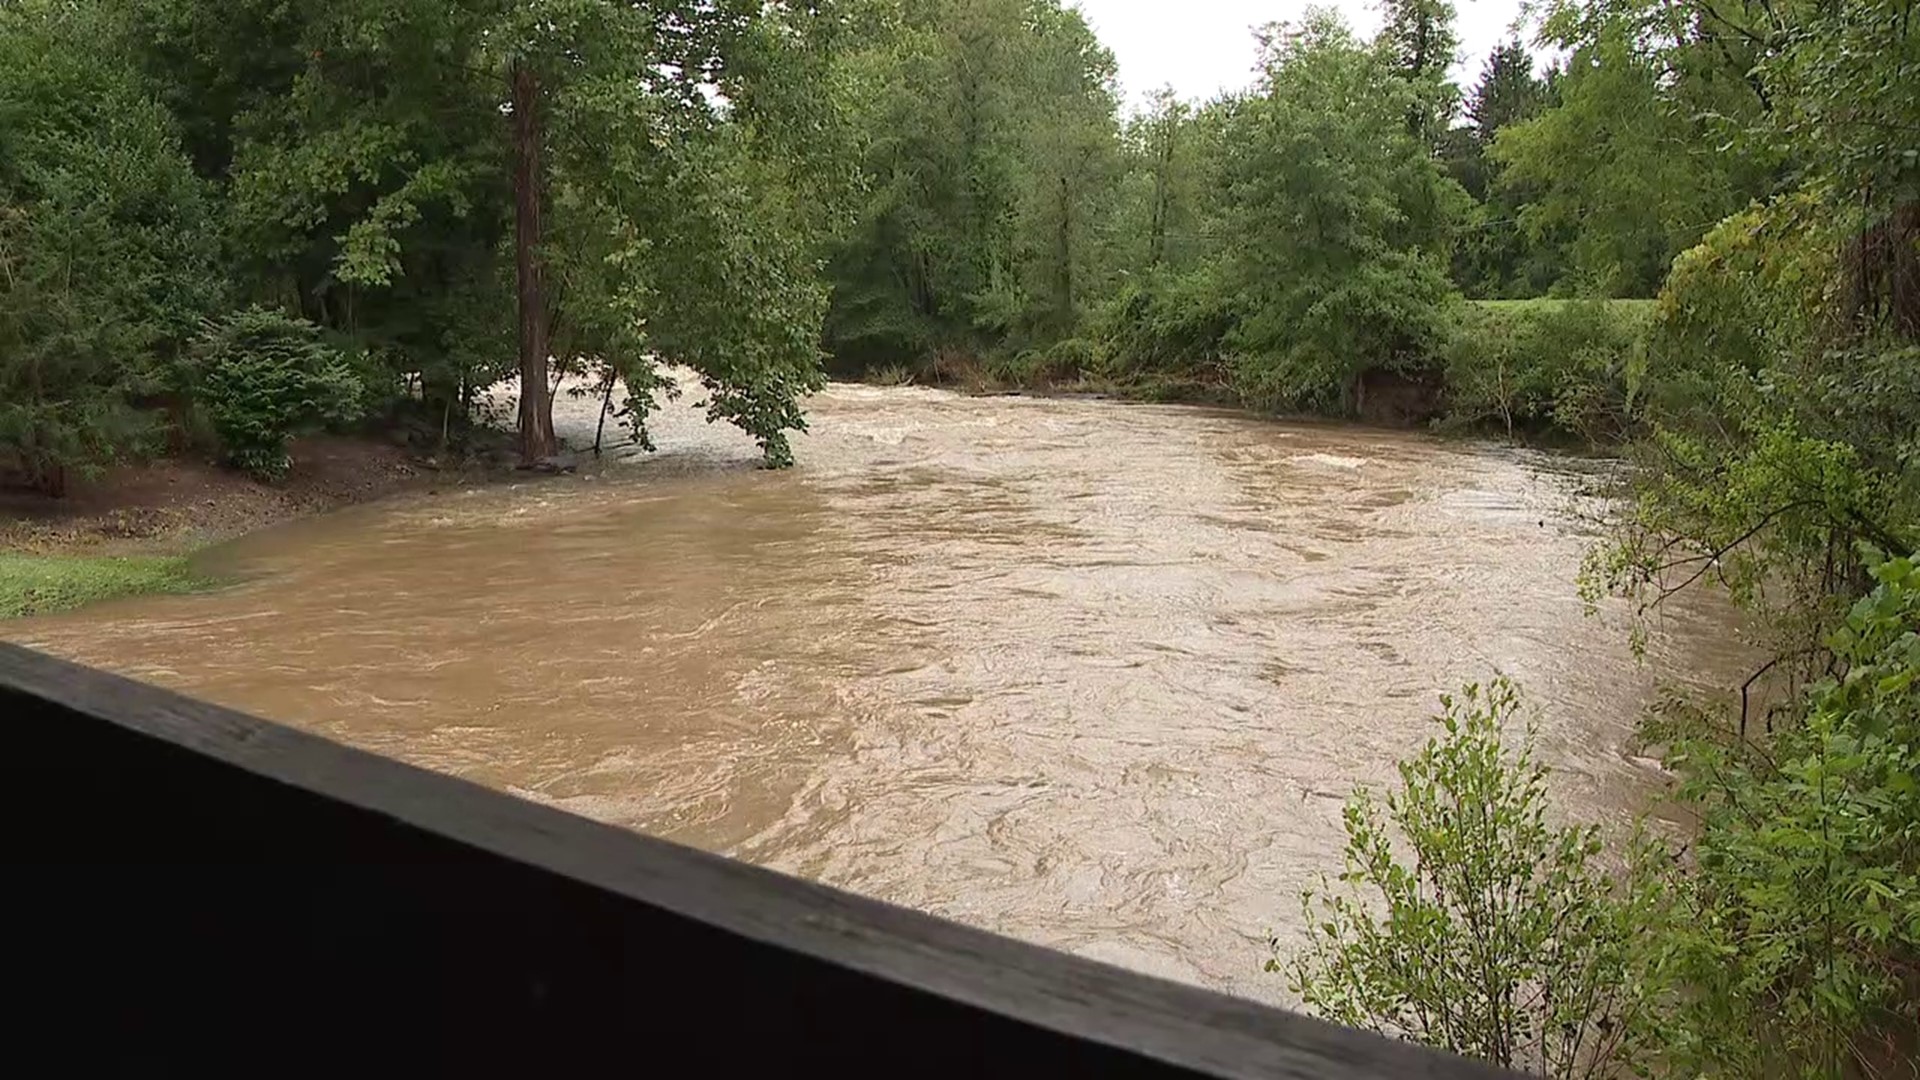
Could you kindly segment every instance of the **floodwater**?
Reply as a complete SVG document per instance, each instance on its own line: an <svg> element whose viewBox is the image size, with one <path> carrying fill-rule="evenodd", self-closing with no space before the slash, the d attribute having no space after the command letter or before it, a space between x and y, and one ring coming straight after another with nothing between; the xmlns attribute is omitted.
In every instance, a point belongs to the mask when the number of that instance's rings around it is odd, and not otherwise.
<svg viewBox="0 0 1920 1080"><path fill-rule="evenodd" d="M1574 588L1602 466L1412 434L1102 401L964 397L925 389L834 386L813 400L795 471L757 471L752 444L679 405L654 425L663 452L548 481L420 494L268 530L209 552L206 567L239 583L206 595L132 599L0 627L0 635L597 818L1100 959L1257 998L1285 1000L1280 977L1261 973L1268 933L1297 934L1300 889L1340 865L1342 800L1356 783L1380 783L1431 733L1438 692L1500 671L1523 684L1564 811L1619 826L1643 807L1660 778L1632 753L1631 725L1665 679L1725 683L1745 657L1731 616L1706 604L1670 609L1636 663L1618 604L1587 616ZM591 434L593 406L562 397L560 427Z"/></svg>

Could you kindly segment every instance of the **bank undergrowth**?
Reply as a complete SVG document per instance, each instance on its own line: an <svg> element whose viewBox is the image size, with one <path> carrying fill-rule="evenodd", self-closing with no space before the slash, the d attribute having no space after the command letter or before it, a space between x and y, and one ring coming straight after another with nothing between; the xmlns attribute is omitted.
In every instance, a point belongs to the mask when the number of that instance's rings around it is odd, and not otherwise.
<svg viewBox="0 0 1920 1080"><path fill-rule="evenodd" d="M1191 325L1150 326L1151 304L1131 309L1099 339L1065 339L1043 350L973 356L950 354L917 366L895 363L869 370L865 379L877 385L934 384L978 392L1089 392L1157 402L1185 402L1329 416L1595 447L1618 447L1645 430L1644 388L1656 308L1654 300L1535 299L1506 301L1461 301L1446 308L1430 351L1392 368L1363 368L1323 394L1291 395L1253 373L1258 361L1230 354L1222 324L1197 335Z"/></svg>

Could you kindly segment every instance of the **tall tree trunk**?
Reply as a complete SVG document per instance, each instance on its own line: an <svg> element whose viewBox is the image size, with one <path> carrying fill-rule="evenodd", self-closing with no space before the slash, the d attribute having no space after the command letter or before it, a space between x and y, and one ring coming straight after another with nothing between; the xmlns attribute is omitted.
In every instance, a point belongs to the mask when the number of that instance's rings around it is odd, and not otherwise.
<svg viewBox="0 0 1920 1080"><path fill-rule="evenodd" d="M1072 249L1073 205L1069 180L1063 174L1058 183L1059 221L1056 242L1056 316L1063 334L1073 331L1073 253Z"/></svg>
<svg viewBox="0 0 1920 1080"><path fill-rule="evenodd" d="M530 464L557 452L549 384L549 335L541 258L543 178L541 156L542 131L538 111L540 88L536 73L525 64L516 64L512 73L512 108L516 218L515 241L518 311L518 351L520 389L518 417L522 460Z"/></svg>
<svg viewBox="0 0 1920 1080"><path fill-rule="evenodd" d="M1151 213L1148 261L1148 268L1157 268L1165 258L1166 236L1171 197L1171 168L1174 156L1175 120L1166 118L1160 122L1162 130L1156 130L1156 138L1153 199Z"/></svg>

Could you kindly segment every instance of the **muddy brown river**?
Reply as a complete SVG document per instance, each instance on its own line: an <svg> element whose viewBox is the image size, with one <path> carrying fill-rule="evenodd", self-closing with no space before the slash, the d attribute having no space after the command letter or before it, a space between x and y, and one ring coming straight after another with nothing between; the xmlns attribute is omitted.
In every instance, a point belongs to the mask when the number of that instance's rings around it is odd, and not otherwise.
<svg viewBox="0 0 1920 1080"><path fill-rule="evenodd" d="M1268 932L1295 933L1300 889L1340 863L1342 800L1356 782L1380 782L1429 735L1438 691L1503 670L1524 685L1564 810L1618 825L1642 808L1659 777L1631 751L1631 724L1664 679L1725 681L1743 658L1733 620L1705 603L1670 609L1636 664L1618 605L1588 617L1574 588L1600 465L1411 434L1100 401L970 398L923 389L835 386L816 398L793 472L755 471L751 445L679 407L657 423L662 453L551 481L421 494L272 529L208 552L205 567L237 583L203 595L136 599L0 626L0 635L571 810L1091 957L1266 1000L1286 1000L1279 977L1261 973ZM560 426L590 431L592 416L566 415Z"/></svg>

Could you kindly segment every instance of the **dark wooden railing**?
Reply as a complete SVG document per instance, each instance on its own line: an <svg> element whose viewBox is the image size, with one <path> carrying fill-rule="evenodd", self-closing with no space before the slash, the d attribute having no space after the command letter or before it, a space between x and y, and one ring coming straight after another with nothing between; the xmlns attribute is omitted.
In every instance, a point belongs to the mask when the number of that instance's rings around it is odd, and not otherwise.
<svg viewBox="0 0 1920 1080"><path fill-rule="evenodd" d="M639 1076L1006 1076L1485 1077L1496 1073L1460 1059L1198 989L1145 977L586 820L201 702L12 646L0 645L10 927L0 974L11 985L4 1014L11 1060L61 1073L389 1075L403 1070L547 1076L584 1065Z"/></svg>

